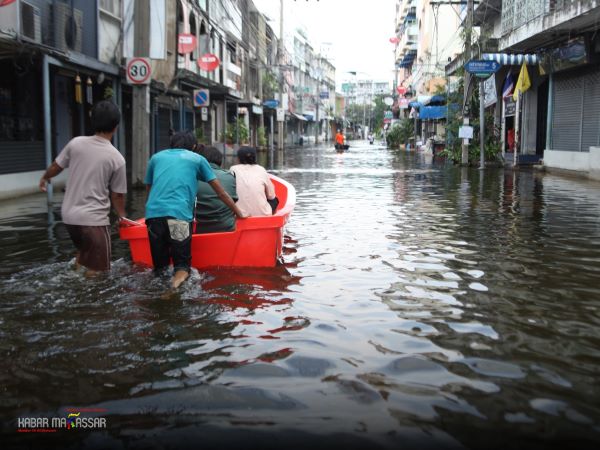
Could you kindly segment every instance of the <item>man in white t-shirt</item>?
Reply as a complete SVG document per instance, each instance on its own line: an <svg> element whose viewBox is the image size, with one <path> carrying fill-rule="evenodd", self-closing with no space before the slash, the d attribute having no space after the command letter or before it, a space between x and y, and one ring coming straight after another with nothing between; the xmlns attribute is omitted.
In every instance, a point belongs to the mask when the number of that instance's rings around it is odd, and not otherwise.
<svg viewBox="0 0 600 450"><path fill-rule="evenodd" d="M120 219L125 216L125 195L127 191L125 160L116 148L112 145L111 140L120 121L120 112L117 106L109 101L101 101L92 108L91 121L95 134L91 136L81 136L73 138L64 148L39 181L40 190L45 192L47 183L66 168L70 169L61 211L63 221L77 250L76 265L86 267L88 275L110 269L111 247L109 214L111 202Z"/></svg>

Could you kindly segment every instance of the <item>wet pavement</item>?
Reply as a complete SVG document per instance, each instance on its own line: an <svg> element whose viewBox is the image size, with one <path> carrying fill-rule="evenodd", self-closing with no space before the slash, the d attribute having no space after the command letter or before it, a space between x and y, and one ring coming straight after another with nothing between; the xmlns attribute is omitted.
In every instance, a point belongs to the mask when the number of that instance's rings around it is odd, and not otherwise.
<svg viewBox="0 0 600 450"><path fill-rule="evenodd" d="M0 327L2 440L9 445L65 442L65 448L307 448L547 448L551 445L596 449L600 444L600 184L530 171L479 170L455 167L418 155L355 142L347 153L339 154L326 146L291 149L284 154L261 154L262 164L297 187L297 206L286 229L283 263L276 268L196 271L177 297L162 298L169 282L131 264L127 246L114 235L112 273L90 281L71 269L73 249L60 218L60 194L56 195L54 212L47 214L44 195L0 203L0 243L5 262L0 269ZM17 417L65 417L69 411L106 419L106 429L61 430L40 436L17 434ZM142 217L145 193L136 190L128 197L129 216Z"/></svg>

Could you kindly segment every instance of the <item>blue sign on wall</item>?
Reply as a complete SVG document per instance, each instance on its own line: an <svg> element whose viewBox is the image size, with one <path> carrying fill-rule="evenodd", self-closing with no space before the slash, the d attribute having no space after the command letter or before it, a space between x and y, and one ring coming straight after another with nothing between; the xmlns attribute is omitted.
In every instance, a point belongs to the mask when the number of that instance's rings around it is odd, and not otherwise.
<svg viewBox="0 0 600 450"><path fill-rule="evenodd" d="M274 109L278 107L279 103L279 101L275 99L269 99L271 100L266 100L263 104L265 107Z"/></svg>
<svg viewBox="0 0 600 450"><path fill-rule="evenodd" d="M467 62L464 67L466 71L480 78L486 78L498 71L501 66L497 61L477 60L472 60Z"/></svg>

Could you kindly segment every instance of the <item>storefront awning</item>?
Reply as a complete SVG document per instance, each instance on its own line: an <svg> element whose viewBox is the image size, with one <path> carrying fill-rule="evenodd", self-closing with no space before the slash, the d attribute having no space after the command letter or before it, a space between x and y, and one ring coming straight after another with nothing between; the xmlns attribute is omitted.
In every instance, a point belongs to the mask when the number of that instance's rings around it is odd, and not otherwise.
<svg viewBox="0 0 600 450"><path fill-rule="evenodd" d="M483 53L483 60L495 61L503 65L521 65L523 62L527 65L534 65L539 63L538 55L532 54L517 54L495 53Z"/></svg>
<svg viewBox="0 0 600 450"><path fill-rule="evenodd" d="M293 113L291 113L293 117L297 118L299 120L303 121L307 121L307 120L304 116L291 112Z"/></svg>
<svg viewBox="0 0 600 450"><path fill-rule="evenodd" d="M419 113L419 118L422 120L433 120L442 119L446 117L447 107L445 106L425 106L420 108Z"/></svg>

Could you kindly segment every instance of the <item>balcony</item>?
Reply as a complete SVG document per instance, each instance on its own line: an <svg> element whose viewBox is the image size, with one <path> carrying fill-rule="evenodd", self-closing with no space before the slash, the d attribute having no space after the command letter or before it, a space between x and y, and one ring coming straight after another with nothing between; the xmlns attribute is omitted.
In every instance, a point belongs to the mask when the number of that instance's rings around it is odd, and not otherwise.
<svg viewBox="0 0 600 450"><path fill-rule="evenodd" d="M501 39L500 46L501 50L530 51L553 42L559 41L596 25L598 15L590 12L600 12L600 6L597 0L503 0L501 23Z"/></svg>

